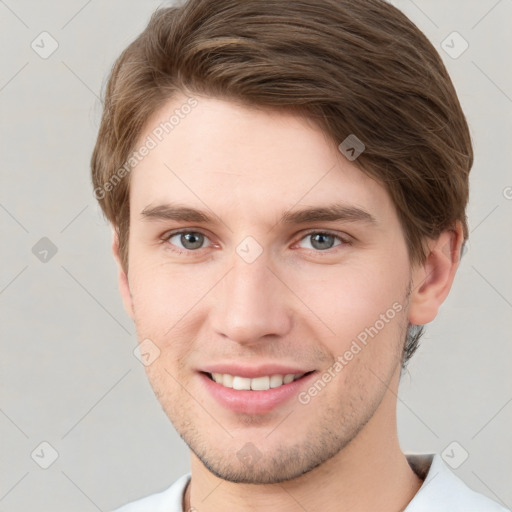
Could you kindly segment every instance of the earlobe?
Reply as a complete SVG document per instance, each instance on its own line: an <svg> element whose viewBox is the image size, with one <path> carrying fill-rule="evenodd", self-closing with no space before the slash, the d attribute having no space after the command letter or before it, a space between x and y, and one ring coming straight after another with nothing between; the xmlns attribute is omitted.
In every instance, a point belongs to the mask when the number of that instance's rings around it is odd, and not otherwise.
<svg viewBox="0 0 512 512"><path fill-rule="evenodd" d="M112 251L118 267L118 284L124 307L127 313L132 319L134 318L133 303L127 274L123 267L122 261L119 248L119 238L117 232L114 230L113 234Z"/></svg>
<svg viewBox="0 0 512 512"><path fill-rule="evenodd" d="M409 322L414 325L424 325L434 320L442 303L446 298L451 288L460 260L460 256L463 239L462 226L459 221L453 229L443 231L437 239L428 241L429 253L424 263L415 267L413 274L409 305Z"/></svg>

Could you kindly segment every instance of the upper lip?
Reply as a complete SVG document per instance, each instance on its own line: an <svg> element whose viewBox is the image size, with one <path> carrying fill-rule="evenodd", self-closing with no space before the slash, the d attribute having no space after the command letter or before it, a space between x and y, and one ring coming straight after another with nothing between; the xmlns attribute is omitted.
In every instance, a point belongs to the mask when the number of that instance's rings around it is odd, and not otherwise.
<svg viewBox="0 0 512 512"><path fill-rule="evenodd" d="M208 373L213 373L228 374L248 378L255 378L265 376L279 375L296 374L304 374L313 370L307 369L296 366L289 366L281 364L271 363L267 363L250 366L233 363L220 363L205 366L200 369L200 371Z"/></svg>

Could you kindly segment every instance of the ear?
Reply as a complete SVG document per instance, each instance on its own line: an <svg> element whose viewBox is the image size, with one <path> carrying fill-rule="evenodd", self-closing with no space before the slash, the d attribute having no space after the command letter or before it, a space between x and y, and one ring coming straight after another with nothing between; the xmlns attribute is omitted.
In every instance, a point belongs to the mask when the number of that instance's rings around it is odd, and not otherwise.
<svg viewBox="0 0 512 512"><path fill-rule="evenodd" d="M132 319L134 319L133 302L131 293L127 274L124 269L122 263L119 248L119 238L117 233L114 229L113 234L113 238L112 249L114 257L118 267L118 283L119 287L125 310Z"/></svg>
<svg viewBox="0 0 512 512"><path fill-rule="evenodd" d="M439 308L446 298L450 290L460 261L461 249L463 241L463 232L461 223L458 221L452 229L443 231L437 239L428 241L428 255L424 263L415 267L412 272L412 288L409 305L409 322L414 325L423 325L432 321L437 315Z"/></svg>

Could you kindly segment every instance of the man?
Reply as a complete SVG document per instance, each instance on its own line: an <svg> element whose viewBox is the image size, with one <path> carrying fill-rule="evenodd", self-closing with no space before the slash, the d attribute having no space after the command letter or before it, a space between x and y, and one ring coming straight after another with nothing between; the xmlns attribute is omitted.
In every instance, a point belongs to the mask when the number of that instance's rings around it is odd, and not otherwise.
<svg viewBox="0 0 512 512"><path fill-rule="evenodd" d="M105 109L91 164L95 194L115 231L113 249L119 268L119 284L125 307L135 323L150 382L162 407L191 451L191 470L167 490L122 507L119 511L259 510L294 511L496 511L504 508L468 488L448 470L438 455L405 455L400 448L396 427L396 397L401 371L417 347L422 325L432 321L449 292L468 233L465 212L472 155L469 131L455 92L439 56L423 34L400 12L381 0L252 0L191 0L182 6L157 10L144 32L126 49L115 64L106 90Z"/></svg>

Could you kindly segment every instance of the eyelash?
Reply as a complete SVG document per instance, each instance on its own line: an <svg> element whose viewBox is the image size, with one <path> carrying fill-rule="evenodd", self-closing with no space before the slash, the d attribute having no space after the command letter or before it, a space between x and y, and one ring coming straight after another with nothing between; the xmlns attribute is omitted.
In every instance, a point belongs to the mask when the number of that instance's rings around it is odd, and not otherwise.
<svg viewBox="0 0 512 512"><path fill-rule="evenodd" d="M328 230L312 230L303 234L294 244L295 245L309 236L316 234L330 235L341 243L329 249L324 250L306 249L307 251L311 251L319 255L331 255L333 250L337 248L337 247L351 245L352 241L346 237L346 238L338 234ZM195 253L197 253L205 247L194 250L180 249L173 245L169 242L170 238L177 235L191 233L200 234L209 240L208 236L199 230L182 229L177 231L168 232L163 235L161 239L167 246L166 248L176 253L191 256Z"/></svg>
<svg viewBox="0 0 512 512"><path fill-rule="evenodd" d="M314 234L331 235L341 243L333 247L324 251L312 249L307 249L317 253L322 254L322 253L326 254L330 254L329 250L330 252L337 247L342 246L350 245L351 241L348 236L349 235L341 236L340 234L327 230L311 230L302 235L299 239L297 243L303 240L309 236Z"/></svg>
<svg viewBox="0 0 512 512"><path fill-rule="evenodd" d="M188 234L192 233L195 234L199 234L203 236L209 240L208 236L199 230L184 229L179 231L168 232L162 236L162 240L166 245L166 249L170 250L173 252L180 254L185 254L191 256L195 253L200 252L203 247L199 249L193 250L181 249L173 245L169 242L170 238L171 238L177 235L184 234Z"/></svg>

